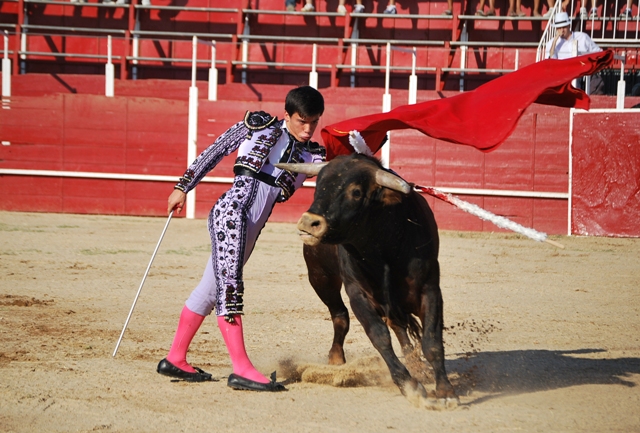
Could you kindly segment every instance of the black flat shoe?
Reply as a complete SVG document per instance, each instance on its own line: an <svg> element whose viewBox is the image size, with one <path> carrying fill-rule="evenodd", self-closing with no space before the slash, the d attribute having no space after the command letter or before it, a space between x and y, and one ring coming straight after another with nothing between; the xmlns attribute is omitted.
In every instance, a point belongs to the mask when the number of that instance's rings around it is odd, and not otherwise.
<svg viewBox="0 0 640 433"><path fill-rule="evenodd" d="M188 372L180 369L171 363L165 358L159 362L157 368L157 372L160 374L184 380L190 382L197 382L212 381L212 375L196 367L192 367L197 371L194 373Z"/></svg>
<svg viewBox="0 0 640 433"><path fill-rule="evenodd" d="M244 378L235 374L231 374L228 378L228 386L234 389L239 390L261 391L272 392L288 391L282 383L276 382L276 373L274 372L270 376L271 382L267 383L262 383Z"/></svg>

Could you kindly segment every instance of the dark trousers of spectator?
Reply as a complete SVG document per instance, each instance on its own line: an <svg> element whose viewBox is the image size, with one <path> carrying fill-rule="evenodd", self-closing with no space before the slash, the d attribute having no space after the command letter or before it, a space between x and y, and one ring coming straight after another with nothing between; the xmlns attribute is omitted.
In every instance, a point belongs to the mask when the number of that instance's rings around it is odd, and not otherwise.
<svg viewBox="0 0 640 433"><path fill-rule="evenodd" d="M604 81L599 75L593 74L595 75L590 76L589 95L605 95L604 88ZM586 84L586 77L585 77L578 80L578 86L581 90L585 90Z"/></svg>

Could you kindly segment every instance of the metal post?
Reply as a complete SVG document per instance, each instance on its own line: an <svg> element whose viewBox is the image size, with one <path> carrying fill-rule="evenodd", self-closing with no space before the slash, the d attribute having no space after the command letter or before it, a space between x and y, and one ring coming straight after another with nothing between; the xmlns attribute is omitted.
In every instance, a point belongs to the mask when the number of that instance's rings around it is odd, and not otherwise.
<svg viewBox="0 0 640 433"><path fill-rule="evenodd" d="M197 37L193 35L192 50L192 75L191 86L189 90L188 132L188 153L187 158L189 164L196 158L197 146L197 133L198 99L198 89L196 86L196 67L197 45ZM195 218L195 188L187 196L187 209L186 216L189 220Z"/></svg>
<svg viewBox="0 0 640 433"><path fill-rule="evenodd" d="M19 51L23 52L23 53L27 51L27 30L23 28L22 32L20 36L20 49ZM26 60L27 58L25 54L19 54L20 62L20 74L26 74ZM24 18L24 24L28 24L28 19L29 15L25 13Z"/></svg>
<svg viewBox="0 0 640 433"><path fill-rule="evenodd" d="M114 66L112 62L112 40L111 35L108 35L108 47L107 63L105 66L105 97L114 97Z"/></svg>
<svg viewBox="0 0 640 433"><path fill-rule="evenodd" d="M351 65L352 67L350 71L350 87L355 89L356 83L356 70L355 66L357 66L357 58L358 44L351 42ZM354 25L352 31L351 38L355 40L359 38L359 31L358 22L359 18L355 18Z"/></svg>
<svg viewBox="0 0 640 433"><path fill-rule="evenodd" d="M459 87L459 91L462 92L464 91L464 82L465 74L464 70L467 64L467 55L468 45L461 45L460 51L461 55L460 60L460 68L463 70L460 72ZM467 23L465 22L462 30L460 38L461 42L467 42L468 40Z"/></svg>
<svg viewBox="0 0 640 433"><path fill-rule="evenodd" d="M318 88L318 74L316 70L317 56L317 44L315 43L313 44L312 61L312 71L310 72L309 79L309 86L310 86L316 89Z"/></svg>
<svg viewBox="0 0 640 433"><path fill-rule="evenodd" d="M389 112L391 109L391 96L389 92L390 82L390 68L391 46L389 42L387 42L386 51L386 62L385 85L385 92L383 96L383 112ZM390 139L388 139L384 146L382 147L381 152L381 162L384 167L387 168L389 167L390 152ZM387 136L389 137L389 132L387 132Z"/></svg>
<svg viewBox="0 0 640 433"><path fill-rule="evenodd" d="M574 119L576 112L576 108L570 108L569 141L569 150L568 155L569 159L568 170L568 203L567 232L567 236L571 236L572 232L572 193L573 171L573 157L572 153L573 141L573 133Z"/></svg>
<svg viewBox="0 0 640 433"><path fill-rule="evenodd" d="M409 93L408 104L415 104L417 100L417 79L416 70L417 54L416 47L413 47L412 58L412 72L409 78Z"/></svg>
<svg viewBox="0 0 640 433"><path fill-rule="evenodd" d="M8 57L8 48L9 40L8 33L5 29L4 34L4 55L2 61L2 97L11 97L11 61Z"/></svg>
<svg viewBox="0 0 640 433"><path fill-rule="evenodd" d="M620 61L621 68L620 73L620 78L617 84L617 89L616 110L623 110L624 108L625 89L624 70L624 66L626 55L626 53L622 53L622 58Z"/></svg>
<svg viewBox="0 0 640 433"><path fill-rule="evenodd" d="M136 19L134 27L135 32L132 38L132 54L133 58L132 63L132 76L133 80L137 80L138 70L138 60L140 49L140 45L139 36L137 32L140 28L140 23L138 13L140 13L136 11Z"/></svg>
<svg viewBox="0 0 640 433"><path fill-rule="evenodd" d="M358 45L355 43L351 43L351 65L352 67L350 71L351 72L350 77L350 86L351 88L355 88L356 82L356 69L357 68L353 67L357 65L357 55Z"/></svg>
<svg viewBox="0 0 640 433"><path fill-rule="evenodd" d="M241 83L246 85L247 81L247 67L246 63L248 60L248 54L249 46L248 48L249 40L243 37L242 42L242 52L241 54L242 58L242 62ZM250 35L250 25L249 16L248 13L245 17L245 24L243 32L243 36L247 36Z"/></svg>
<svg viewBox="0 0 640 433"><path fill-rule="evenodd" d="M211 55L211 66L209 71L208 101L217 101L218 72L216 68L216 41L214 40L210 43L212 44Z"/></svg>
<svg viewBox="0 0 640 433"><path fill-rule="evenodd" d="M578 41L576 40L575 39L572 43L572 57L577 57L578 55ZM579 78L577 78L573 80L572 85L577 88L579 87Z"/></svg>

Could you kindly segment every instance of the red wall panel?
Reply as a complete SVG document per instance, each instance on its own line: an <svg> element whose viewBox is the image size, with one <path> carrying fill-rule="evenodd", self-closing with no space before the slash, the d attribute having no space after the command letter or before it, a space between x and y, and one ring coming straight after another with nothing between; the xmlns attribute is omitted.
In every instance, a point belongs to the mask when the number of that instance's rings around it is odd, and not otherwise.
<svg viewBox="0 0 640 433"><path fill-rule="evenodd" d="M63 179L52 177L14 176L0 175L0 185L3 190L3 196L2 210L13 211L40 212L62 212L62 185Z"/></svg>
<svg viewBox="0 0 640 433"><path fill-rule="evenodd" d="M451 144L436 147L436 178L439 185L444 185L452 187L461 187L466 188L471 187L482 186L484 178L484 155L473 148Z"/></svg>
<svg viewBox="0 0 640 433"><path fill-rule="evenodd" d="M107 214L120 215L124 214L124 182L119 182L97 181L93 179L80 179L69 178L63 179L61 192L63 201L62 212L68 213L91 214Z"/></svg>
<svg viewBox="0 0 640 433"><path fill-rule="evenodd" d="M503 216L526 227L532 227L533 223L532 219L533 207L533 201L526 198L511 198L507 200L502 197L485 197L483 208L497 215ZM507 232L509 230L501 229L487 221L483 221L484 226L483 231L503 231Z"/></svg>
<svg viewBox="0 0 640 433"><path fill-rule="evenodd" d="M640 236L640 126L640 113L634 112L576 113L574 117L572 164L573 176L571 203L572 221L572 233L583 235L610 236Z"/></svg>
<svg viewBox="0 0 640 433"><path fill-rule="evenodd" d="M96 172L108 172L117 173L122 172L124 168L123 163L125 160L125 149L114 147L99 147L91 145L85 146L65 146L63 155L64 163L64 170L69 171Z"/></svg>
<svg viewBox="0 0 640 433"><path fill-rule="evenodd" d="M49 212L58 213L63 212L62 201L63 200L61 196L45 196L23 195L9 194L4 197L3 210L9 211L28 212Z"/></svg>
<svg viewBox="0 0 640 433"><path fill-rule="evenodd" d="M94 131L121 131L126 128L127 112L127 106L128 102L127 98L118 97L108 98L99 97L89 98L85 96L73 95L69 95L64 97L64 115L65 137L68 130L80 129ZM84 133L89 137L100 134ZM116 141L113 145L119 145Z"/></svg>
<svg viewBox="0 0 640 433"><path fill-rule="evenodd" d="M62 169L63 152L63 148L58 145L26 144L22 143L13 143L8 145L3 145L0 149L0 158L3 166L15 168L33 168L33 165L37 165L41 164L48 167L47 164L53 163L57 164L55 169Z"/></svg>
<svg viewBox="0 0 640 433"><path fill-rule="evenodd" d="M24 196L28 195L33 196L39 196L43 197L48 196L62 196L62 187L63 179L55 177L23 176L3 176L3 190L8 194L14 194Z"/></svg>
<svg viewBox="0 0 640 433"><path fill-rule="evenodd" d="M568 204L567 200L557 199L550 200L538 199L534 199L533 216L533 227L541 231L552 234L568 234Z"/></svg>
<svg viewBox="0 0 640 433"><path fill-rule="evenodd" d="M430 203L434 213L437 224L440 229L449 230L478 231L483 231L483 221L476 217L449 204L439 200L435 200ZM459 198L477 205L483 208L483 199L479 197L467 196L460 196Z"/></svg>
<svg viewBox="0 0 640 433"><path fill-rule="evenodd" d="M124 208L125 213L131 215L137 215L154 216L166 214L167 202L167 198L173 190L174 183L164 182L126 181L122 182L124 190L121 194L123 198Z"/></svg>
<svg viewBox="0 0 640 433"><path fill-rule="evenodd" d="M181 175L186 167L186 147L181 149L176 146L163 148L162 142L158 142L158 149L154 150L132 149L127 149L123 161L126 161L126 172L130 173L139 174L164 175L176 172L177 167L180 167L179 174ZM168 134L165 139L170 137ZM184 141L186 146L186 138Z"/></svg>
<svg viewBox="0 0 640 433"><path fill-rule="evenodd" d="M71 128L67 127L65 130L65 136L64 138L65 146L84 146L88 145L92 146L125 147L127 132L125 128L113 129L102 129L94 130L94 133L89 132L88 128Z"/></svg>
<svg viewBox="0 0 640 433"><path fill-rule="evenodd" d="M0 122L0 133L2 140L14 143L49 144L57 145L61 144L63 135L63 99L61 95L33 99L29 98L13 97L8 105L1 111Z"/></svg>

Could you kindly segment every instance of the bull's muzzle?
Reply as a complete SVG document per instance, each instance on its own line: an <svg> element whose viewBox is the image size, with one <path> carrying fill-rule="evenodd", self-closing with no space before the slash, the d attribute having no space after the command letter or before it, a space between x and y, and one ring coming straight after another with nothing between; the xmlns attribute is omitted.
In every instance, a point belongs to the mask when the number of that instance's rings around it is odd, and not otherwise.
<svg viewBox="0 0 640 433"><path fill-rule="evenodd" d="M327 229L327 223L324 217L306 211L301 217L297 224L297 227L300 232L299 234L301 239L306 245L315 246L319 244Z"/></svg>

